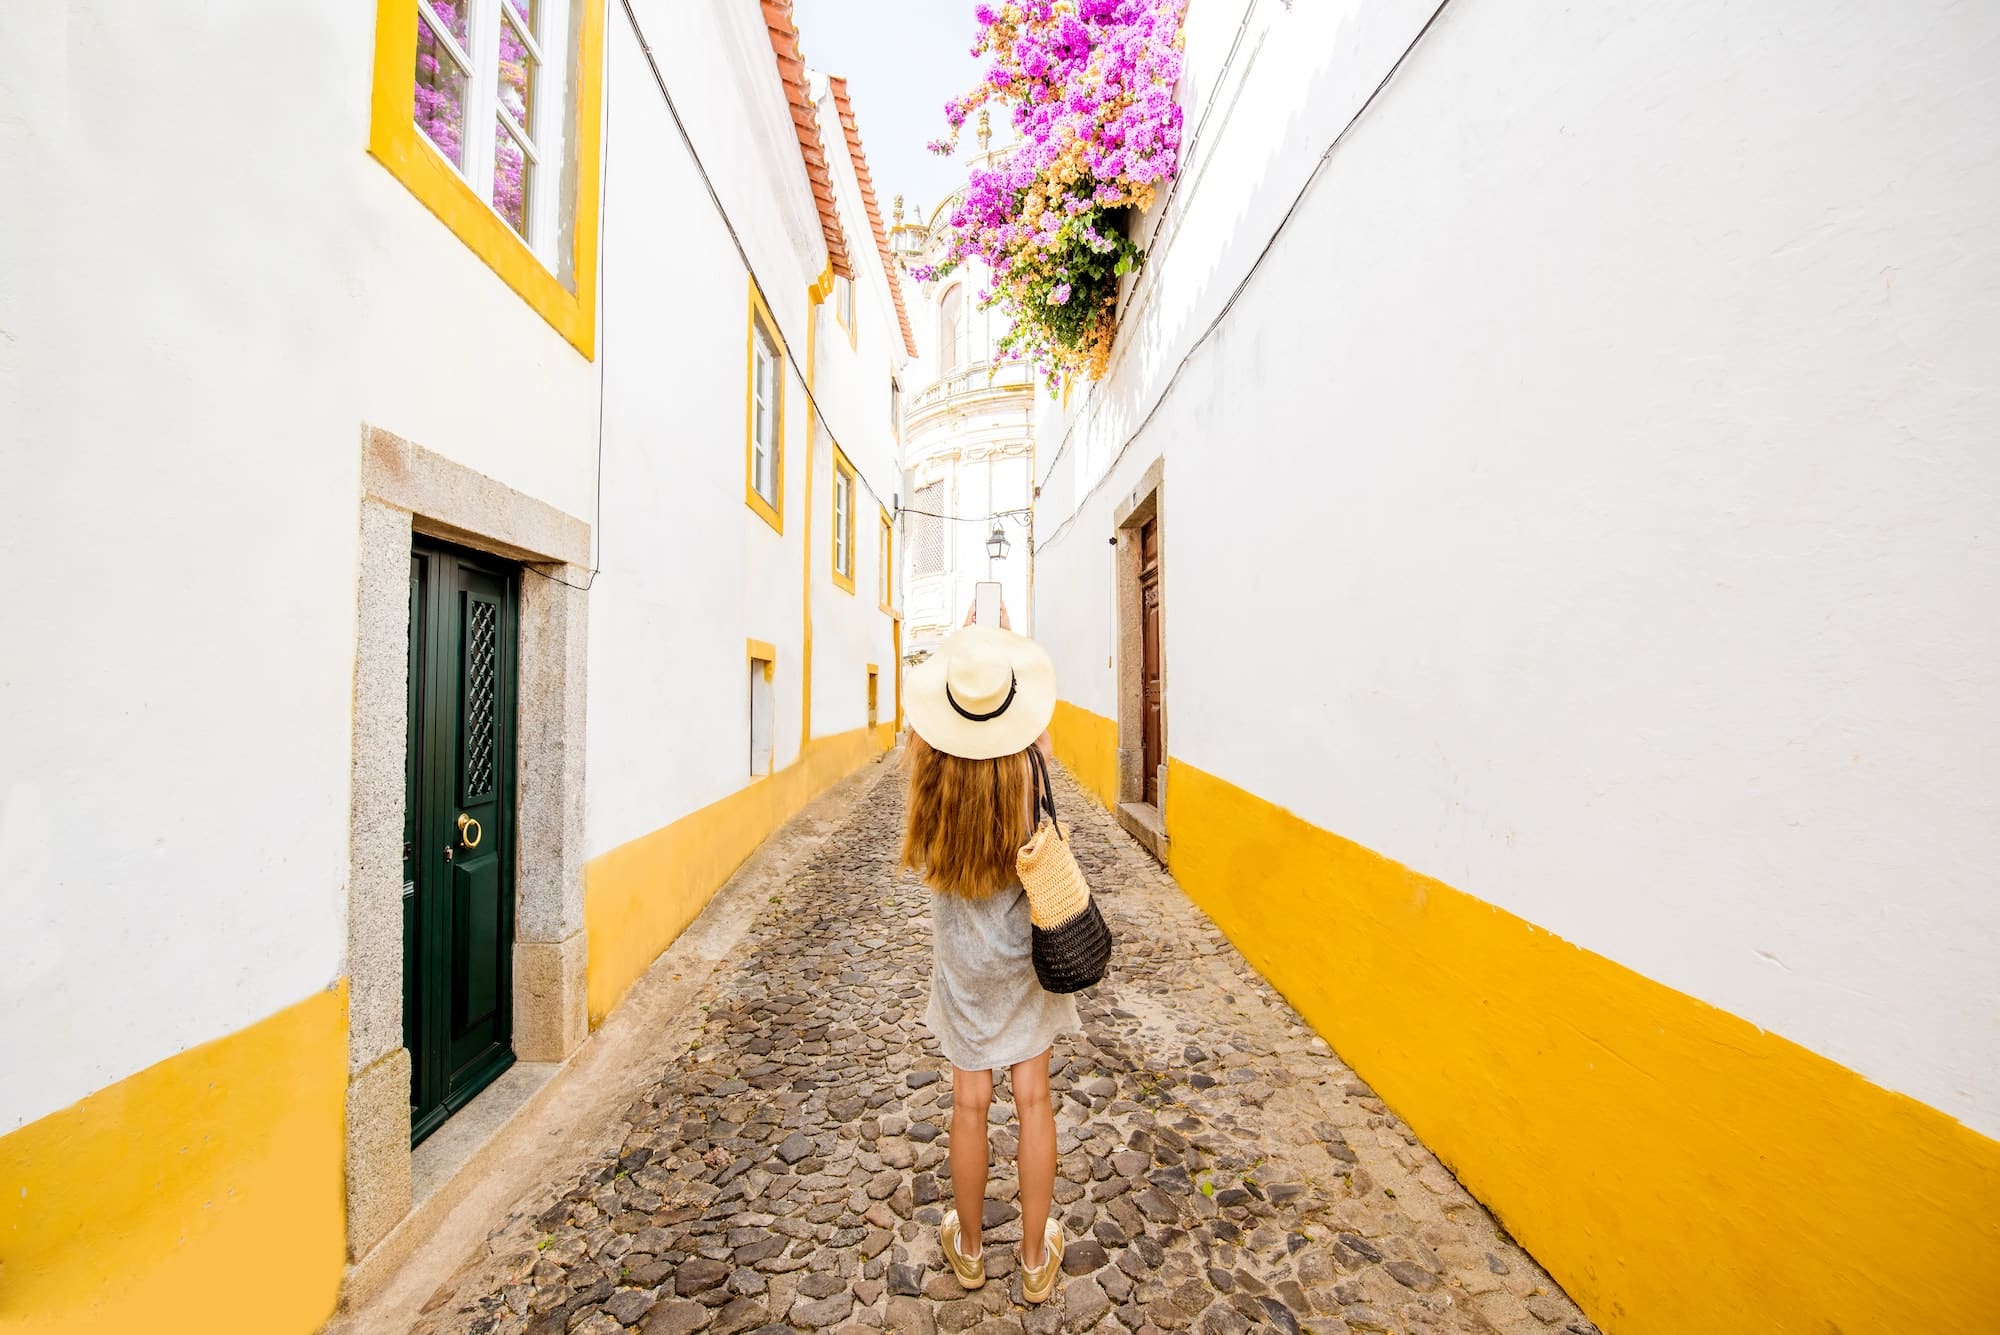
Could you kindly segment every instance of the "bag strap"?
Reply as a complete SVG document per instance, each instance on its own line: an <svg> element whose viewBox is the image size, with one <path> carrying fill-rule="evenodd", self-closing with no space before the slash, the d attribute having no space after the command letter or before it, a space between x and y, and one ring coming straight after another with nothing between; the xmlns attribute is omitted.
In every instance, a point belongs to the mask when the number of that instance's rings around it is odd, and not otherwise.
<svg viewBox="0 0 2000 1335"><path fill-rule="evenodd" d="M1045 760L1038 743L1027 748L1033 773L1035 790L1034 802L1038 813L1045 812L1061 837L1061 829L1054 801L1052 784Z"/></svg>

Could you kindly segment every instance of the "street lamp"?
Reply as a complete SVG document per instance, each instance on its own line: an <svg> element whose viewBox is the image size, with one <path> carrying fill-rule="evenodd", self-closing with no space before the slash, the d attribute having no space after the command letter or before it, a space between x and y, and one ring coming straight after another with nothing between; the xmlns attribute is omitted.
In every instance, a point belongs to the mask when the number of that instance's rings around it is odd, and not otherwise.
<svg viewBox="0 0 2000 1335"><path fill-rule="evenodd" d="M995 560L1004 559L1007 555L1011 545L997 519L991 533L985 544L990 559Z"/></svg>

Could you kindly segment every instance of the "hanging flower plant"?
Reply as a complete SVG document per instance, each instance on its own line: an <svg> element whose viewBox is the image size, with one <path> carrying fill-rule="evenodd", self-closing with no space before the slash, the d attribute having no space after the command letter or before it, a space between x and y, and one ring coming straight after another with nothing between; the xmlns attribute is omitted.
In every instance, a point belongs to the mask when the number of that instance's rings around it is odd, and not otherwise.
<svg viewBox="0 0 2000 1335"><path fill-rule="evenodd" d="M1144 252L1129 236L1130 223L1177 168L1183 116L1173 92L1182 70L1181 26L1186 0L1017 0L976 10L980 31L972 53L993 58L982 84L945 107L952 134L930 148L948 154L970 115L994 101L1010 107L1019 142L1000 161L972 168L942 263L914 273L920 282L944 275L968 258L985 262L993 278L983 303L1003 307L1013 324L1001 345L1005 354L1030 360L1056 387L1074 373L1102 377L1110 355L1118 279L1137 265Z"/></svg>

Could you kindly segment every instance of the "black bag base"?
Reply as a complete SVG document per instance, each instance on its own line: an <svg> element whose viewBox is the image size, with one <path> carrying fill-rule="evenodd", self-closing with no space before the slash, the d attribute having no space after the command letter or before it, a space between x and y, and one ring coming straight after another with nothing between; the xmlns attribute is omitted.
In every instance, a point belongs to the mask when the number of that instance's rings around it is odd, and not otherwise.
<svg viewBox="0 0 2000 1335"><path fill-rule="evenodd" d="M1038 980L1045 991L1056 994L1069 994L1081 991L1101 981L1107 970L1112 948L1112 937L1093 896L1086 909L1056 928L1033 927L1032 956Z"/></svg>

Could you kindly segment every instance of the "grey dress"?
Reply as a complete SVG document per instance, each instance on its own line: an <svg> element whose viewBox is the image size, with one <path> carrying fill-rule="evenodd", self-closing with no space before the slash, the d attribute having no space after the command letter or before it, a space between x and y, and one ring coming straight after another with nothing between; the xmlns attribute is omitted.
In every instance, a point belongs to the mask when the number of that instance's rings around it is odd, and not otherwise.
<svg viewBox="0 0 2000 1335"><path fill-rule="evenodd" d="M934 891L932 897L933 965L926 1021L948 1060L958 1068L1002 1070L1047 1050L1057 1035L1081 1029L1074 997L1049 993L1040 986L1032 964L1030 905L1017 880L981 899Z"/></svg>

